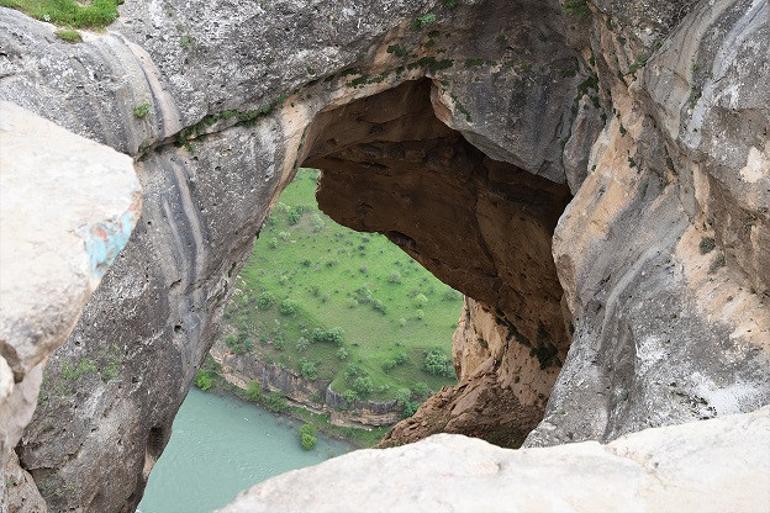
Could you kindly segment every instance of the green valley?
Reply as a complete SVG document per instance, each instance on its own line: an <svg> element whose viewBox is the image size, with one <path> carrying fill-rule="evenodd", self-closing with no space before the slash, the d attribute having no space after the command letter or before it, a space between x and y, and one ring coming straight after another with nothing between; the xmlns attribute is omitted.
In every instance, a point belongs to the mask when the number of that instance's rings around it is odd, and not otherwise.
<svg viewBox="0 0 770 513"><path fill-rule="evenodd" d="M388 400L396 398L407 416L432 392L456 381L448 347L462 307L462 295L441 282L382 235L356 232L337 224L319 210L315 197L318 170L301 169L292 183L285 189L255 244L253 253L239 276L233 297L225 312L224 342L236 354L253 353L256 357L298 372L307 379L325 379L350 402L356 399Z"/></svg>

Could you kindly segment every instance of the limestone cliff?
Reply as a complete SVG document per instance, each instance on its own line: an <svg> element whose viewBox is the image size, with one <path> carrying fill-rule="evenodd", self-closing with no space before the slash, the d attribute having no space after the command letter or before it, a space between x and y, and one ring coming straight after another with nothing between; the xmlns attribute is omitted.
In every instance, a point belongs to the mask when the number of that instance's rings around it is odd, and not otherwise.
<svg viewBox="0 0 770 513"><path fill-rule="evenodd" d="M388 446L413 441L441 431L470 434L504 445L550 445L573 440L609 440L640 429L753 410L770 401L770 141L770 74L768 4L762 0L613 0L569 1L447 0L226 2L126 0L115 23L104 33L84 33L84 42L72 46L53 37L53 26L0 7L0 96L133 157L144 191L141 219L122 256L108 272L67 343L51 357L38 409L15 452L52 511L128 512L139 502L146 478L169 437L172 419L213 339L233 281L273 202L300 163L323 169L318 203L331 217L356 229L381 232L469 299L453 343L461 384L437 394L384 440ZM82 361L98 361L111 370L106 380L96 372L71 373ZM146 116L133 114L141 104L149 106Z"/></svg>

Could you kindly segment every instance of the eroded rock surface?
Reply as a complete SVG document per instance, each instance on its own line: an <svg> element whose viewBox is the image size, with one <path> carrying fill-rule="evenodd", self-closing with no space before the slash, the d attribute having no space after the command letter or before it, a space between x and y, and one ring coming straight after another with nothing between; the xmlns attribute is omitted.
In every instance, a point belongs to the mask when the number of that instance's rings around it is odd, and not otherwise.
<svg viewBox="0 0 770 513"><path fill-rule="evenodd" d="M439 434L411 445L388 449L355 451L312 467L286 473L255 486L242 494L218 513L298 512L302 511L335 512L377 511L406 512L603 512L623 511L668 512L766 511L770 498L770 462L765 451L756 451L757 447L770 447L770 409L766 408L754 413L643 431L622 437L604 446L593 441L555 447L512 450L499 448L479 440L456 435ZM371 469L377 469L378 479L371 479Z"/></svg>
<svg viewBox="0 0 770 513"><path fill-rule="evenodd" d="M6 507L41 512L45 506L28 474L18 467L17 456L13 451L34 411L45 363L50 353L65 342L75 325L88 299L126 243L139 215L141 196L132 161L128 156L74 134L9 102L0 102L0 465L3 477L0 481L0 511Z"/></svg>
<svg viewBox="0 0 770 513"><path fill-rule="evenodd" d="M770 402L770 212L768 3L761 0L593 0L562 7L556 2L495 0L362 2L332 0L230 3L127 0L118 21L103 33L84 33L84 44L69 45L55 38L52 26L0 7L0 98L12 100L74 131L135 156L144 194L141 222L88 306L69 342L51 358L37 413L15 452L53 511L131 512L169 435L173 417L214 337L231 285L270 207L299 163L325 168L318 200L330 215L356 229L380 231L469 298L453 343L460 384L431 397L415 416L398 425L385 443L404 443L441 431L467 433L513 447L528 434L527 445L550 445L573 440L608 440L639 429L753 410ZM133 113L148 104L147 116Z"/></svg>

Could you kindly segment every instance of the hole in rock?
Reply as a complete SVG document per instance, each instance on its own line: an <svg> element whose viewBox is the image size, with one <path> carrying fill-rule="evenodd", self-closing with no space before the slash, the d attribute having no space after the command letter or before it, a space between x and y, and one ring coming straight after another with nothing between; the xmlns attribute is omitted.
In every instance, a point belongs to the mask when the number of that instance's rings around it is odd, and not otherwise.
<svg viewBox="0 0 770 513"><path fill-rule="evenodd" d="M437 432L462 433L508 447L518 447L540 418L571 341L561 306L562 293L551 254L552 231L570 198L568 188L488 157L436 117L431 99L432 81L420 79L318 115L307 131L299 162L303 167L277 200L247 263L233 282L234 292L223 318L223 331L194 380L200 390L233 389L226 379L239 387L238 395L276 412L289 413L327 433L352 439L356 445L393 445L414 441ZM231 483L233 493L278 472L309 464L349 448L321 439L321 450L302 451L298 425L242 411L232 404L214 414L208 395L192 392L174 421L176 434L153 471L142 507L148 511L161 500L157 477L174 473L163 466L179 464L198 428L211 445L210 431L227 433L216 450L224 455L246 437L236 469L243 481ZM276 465L265 471L275 450L262 449L253 429L267 433L265 441L275 447L283 438L274 429L289 431L289 446L280 450ZM237 422L208 425L226 418L235 412ZM147 451L154 452L151 432ZM284 423L280 429L262 422ZM217 487L201 484L208 492Z"/></svg>

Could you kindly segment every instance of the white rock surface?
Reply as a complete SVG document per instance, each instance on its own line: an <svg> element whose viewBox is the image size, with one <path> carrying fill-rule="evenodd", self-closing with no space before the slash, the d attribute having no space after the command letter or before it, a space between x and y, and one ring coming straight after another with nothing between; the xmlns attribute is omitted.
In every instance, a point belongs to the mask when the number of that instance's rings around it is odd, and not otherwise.
<svg viewBox="0 0 770 513"><path fill-rule="evenodd" d="M33 413L46 356L66 340L88 298L98 285L106 269L125 245L140 215L141 205L140 189L131 158L112 149L74 134L9 102L0 102L0 450L14 445Z"/></svg>
<svg viewBox="0 0 770 513"><path fill-rule="evenodd" d="M390 449L356 451L312 467L283 474L251 488L219 513L296 512L534 512L739 512L770 511L770 406L752 413L642 431L618 439L606 445L587 442L543 448L512 450L499 448L480 440L440 433L417 443Z"/></svg>

